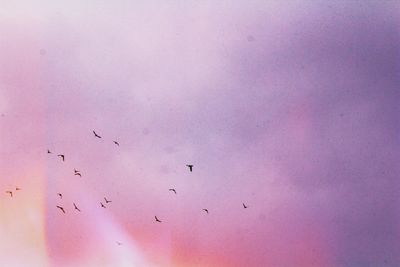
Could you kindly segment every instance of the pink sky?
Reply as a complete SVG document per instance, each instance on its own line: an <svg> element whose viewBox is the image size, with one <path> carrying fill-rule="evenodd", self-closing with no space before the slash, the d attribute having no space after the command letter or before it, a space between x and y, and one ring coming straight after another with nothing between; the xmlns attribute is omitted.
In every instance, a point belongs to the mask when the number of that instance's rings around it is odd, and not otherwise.
<svg viewBox="0 0 400 267"><path fill-rule="evenodd" d="M21 3L0 0L0 186L3 192L21 187L11 199L6 193L0 193L0 261L5 266L210 266L333 267L400 266L399 205L399 94L399 5L395 2L378 3L366 1L320 3L305 1L284 2L278 1L173 1L85 1ZM104 209L99 206L105 196L113 201ZM96 130L103 138L96 139L91 130ZM61 213L55 205L64 206L66 214ZM81 171L82 177L74 176L74 168ZM185 164L195 164L191 174ZM75 211L72 203L76 203L83 212ZM65 163L56 157L65 153ZM177 194L169 193L168 188L176 188ZM155 214L163 223L154 222Z"/></svg>

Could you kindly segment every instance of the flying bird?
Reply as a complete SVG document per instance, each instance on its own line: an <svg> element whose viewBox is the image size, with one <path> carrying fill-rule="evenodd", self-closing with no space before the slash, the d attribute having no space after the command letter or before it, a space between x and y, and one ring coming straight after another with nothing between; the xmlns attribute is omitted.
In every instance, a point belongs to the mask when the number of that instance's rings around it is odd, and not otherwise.
<svg viewBox="0 0 400 267"><path fill-rule="evenodd" d="M175 189L169 189L169 191L171 191L175 193L176 195L177 193Z"/></svg>
<svg viewBox="0 0 400 267"><path fill-rule="evenodd" d="M81 173L77 172L76 172L73 174L81 177L82 177Z"/></svg>
<svg viewBox="0 0 400 267"><path fill-rule="evenodd" d="M65 212L64 208L60 206L55 206L59 209L65 214Z"/></svg>
<svg viewBox="0 0 400 267"><path fill-rule="evenodd" d="M106 208L102 202L100 202L102 208Z"/></svg>
<svg viewBox="0 0 400 267"><path fill-rule="evenodd" d="M12 191L6 191L6 193L10 194L11 197L13 197L13 195Z"/></svg>
<svg viewBox="0 0 400 267"><path fill-rule="evenodd" d="M193 168L193 165L185 165L189 168L190 172L192 172Z"/></svg>
<svg viewBox="0 0 400 267"><path fill-rule="evenodd" d="M53 153L49 150L47 150L47 153L49 154Z"/></svg>
<svg viewBox="0 0 400 267"><path fill-rule="evenodd" d="M17 186L15 190L18 191L22 189L18 187Z"/></svg>
<svg viewBox="0 0 400 267"><path fill-rule="evenodd" d="M116 241L117 245L121 246L123 244L120 242Z"/></svg>
<svg viewBox="0 0 400 267"><path fill-rule="evenodd" d="M113 201L107 200L104 196L104 201L105 199L106 203L109 203Z"/></svg>
<svg viewBox="0 0 400 267"><path fill-rule="evenodd" d="M208 214L209 213L208 209L203 209L203 211L204 211Z"/></svg>
<svg viewBox="0 0 400 267"><path fill-rule="evenodd" d="M77 207L75 203L73 203L75 210L78 210L80 212L82 211Z"/></svg>
<svg viewBox="0 0 400 267"><path fill-rule="evenodd" d="M57 155L57 156L62 158L62 161L65 161L65 155L61 154Z"/></svg>
<svg viewBox="0 0 400 267"><path fill-rule="evenodd" d="M95 136L95 137L100 138L102 137L100 136L93 130L93 132Z"/></svg>
<svg viewBox="0 0 400 267"><path fill-rule="evenodd" d="M74 169L74 173L79 173L81 171Z"/></svg>
<svg viewBox="0 0 400 267"><path fill-rule="evenodd" d="M63 196L61 193L60 193L59 193L56 195L60 196L61 200Z"/></svg>
<svg viewBox="0 0 400 267"><path fill-rule="evenodd" d="M245 209L249 207L247 206L243 203L242 203L244 208L245 208Z"/></svg>
<svg viewBox="0 0 400 267"><path fill-rule="evenodd" d="M119 145L119 143L117 141L113 141L113 143L117 145L118 147Z"/></svg>
<svg viewBox="0 0 400 267"><path fill-rule="evenodd" d="M155 218L156 222L162 223L161 222L157 217L156 215Z"/></svg>

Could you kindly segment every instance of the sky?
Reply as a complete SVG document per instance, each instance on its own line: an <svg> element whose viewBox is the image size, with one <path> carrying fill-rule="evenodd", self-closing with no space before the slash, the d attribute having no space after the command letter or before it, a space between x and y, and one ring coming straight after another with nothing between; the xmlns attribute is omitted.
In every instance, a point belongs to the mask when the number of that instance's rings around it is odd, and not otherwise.
<svg viewBox="0 0 400 267"><path fill-rule="evenodd" d="M3 266L78 267L120 266L159 267L353 267L400 266L400 164L400 6L398 1L105 1L12 1L0 0L0 260ZM187 164L194 164L193 172L188 171ZM82 177L74 175L74 169L80 170ZM93 130L103 138L95 138ZM81 211L74 210L73 202Z"/></svg>

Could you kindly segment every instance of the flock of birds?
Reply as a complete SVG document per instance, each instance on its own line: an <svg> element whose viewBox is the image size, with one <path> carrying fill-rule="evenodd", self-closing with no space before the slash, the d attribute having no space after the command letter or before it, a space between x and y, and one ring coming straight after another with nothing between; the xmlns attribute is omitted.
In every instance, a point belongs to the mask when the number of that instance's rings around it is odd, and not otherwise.
<svg viewBox="0 0 400 267"><path fill-rule="evenodd" d="M106 204L108 204L113 202L105 197L104 197L104 203L100 201L100 207L102 208L106 208ZM56 208L60 210L64 215L66 211L63 206L57 205L56 204ZM80 171L76 169L74 169L74 175L77 176L82 177L82 175ZM64 163L65 159L65 155L63 154L57 154L57 158L58 156ZM193 167L195 166L191 164L187 164L186 166L190 170L188 171L193 172ZM74 210L81 212L80 208L75 204L77 203L72 203L74 207ZM97 138L101 139L102 137L93 130L94 137ZM10 195L10 197L13 197L13 191L7 189L6 193ZM159 223L163 222L156 216L154 216L155 220L155 222ZM178 194L175 188L170 188L169 191L173 192L174 194ZM207 208L203 208L205 209L201 209L207 214L209 214L209 210ZM120 145L118 141L113 140L113 143L118 146ZM61 200L63 197L62 193L57 193ZM246 209L249 207L244 203L242 203L244 209ZM19 191L22 189L16 186L15 191ZM48 154L53 154L53 152L51 152L48 148L47 153ZM118 245L121 245L121 242L117 242Z"/></svg>

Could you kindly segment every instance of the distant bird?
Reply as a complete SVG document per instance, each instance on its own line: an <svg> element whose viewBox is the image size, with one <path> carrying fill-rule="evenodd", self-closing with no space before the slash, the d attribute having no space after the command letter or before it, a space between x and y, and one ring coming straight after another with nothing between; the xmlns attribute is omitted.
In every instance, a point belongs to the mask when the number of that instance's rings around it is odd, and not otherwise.
<svg viewBox="0 0 400 267"><path fill-rule="evenodd" d="M177 193L175 189L169 189L169 191L171 191L175 193L176 195Z"/></svg>
<svg viewBox="0 0 400 267"><path fill-rule="evenodd" d="M53 153L49 150L47 150L47 153L49 154Z"/></svg>
<svg viewBox="0 0 400 267"><path fill-rule="evenodd" d="M193 165L185 165L189 168L190 172L192 172L193 168Z"/></svg>
<svg viewBox="0 0 400 267"><path fill-rule="evenodd" d="M104 197L104 199L106 202L107 203L113 202L111 201L106 199L106 197Z"/></svg>
<svg viewBox="0 0 400 267"><path fill-rule="evenodd" d="M113 141L113 143L117 145L118 147L119 145L119 143L117 141Z"/></svg>
<svg viewBox="0 0 400 267"><path fill-rule="evenodd" d="M156 215L155 218L156 222L162 223L161 222L163 221L160 221L157 217Z"/></svg>
<svg viewBox="0 0 400 267"><path fill-rule="evenodd" d="M81 177L82 177L81 173L77 172L76 172L73 174Z"/></svg>
<svg viewBox="0 0 400 267"><path fill-rule="evenodd" d="M249 42L253 42L255 40L254 36L250 35L248 36L247 37L247 41Z"/></svg>
<svg viewBox="0 0 400 267"><path fill-rule="evenodd" d="M13 197L13 195L12 191L6 191L6 193L10 194L11 197Z"/></svg>
<svg viewBox="0 0 400 267"><path fill-rule="evenodd" d="M93 132L95 136L95 137L100 138L102 137L100 136L93 130Z"/></svg>
<svg viewBox="0 0 400 267"><path fill-rule="evenodd" d="M204 211L208 214L209 213L208 209L203 209L203 211Z"/></svg>
<svg viewBox="0 0 400 267"><path fill-rule="evenodd" d="M78 210L80 212L82 211L77 207L75 203L73 203L75 210Z"/></svg>
<svg viewBox="0 0 400 267"><path fill-rule="evenodd" d="M60 196L61 200L63 196L61 193L60 193L59 193L56 195Z"/></svg>
<svg viewBox="0 0 400 267"><path fill-rule="evenodd" d="M15 190L18 191L22 189L18 187L17 186Z"/></svg>
<svg viewBox="0 0 400 267"><path fill-rule="evenodd" d="M116 241L117 245L121 246L123 244L120 242Z"/></svg>
<svg viewBox="0 0 400 267"><path fill-rule="evenodd" d="M74 169L74 173L79 173L81 171Z"/></svg>
<svg viewBox="0 0 400 267"><path fill-rule="evenodd" d="M62 211L64 214L65 212L64 208L60 206L55 206Z"/></svg>
<svg viewBox="0 0 400 267"><path fill-rule="evenodd" d="M62 158L62 161L65 161L65 155L61 154L57 155L57 156Z"/></svg>
<svg viewBox="0 0 400 267"><path fill-rule="evenodd" d="M106 208L102 202L100 202L102 208Z"/></svg>
<svg viewBox="0 0 400 267"><path fill-rule="evenodd" d="M249 207L247 206L243 203L242 203L244 208L245 208L245 209Z"/></svg>

